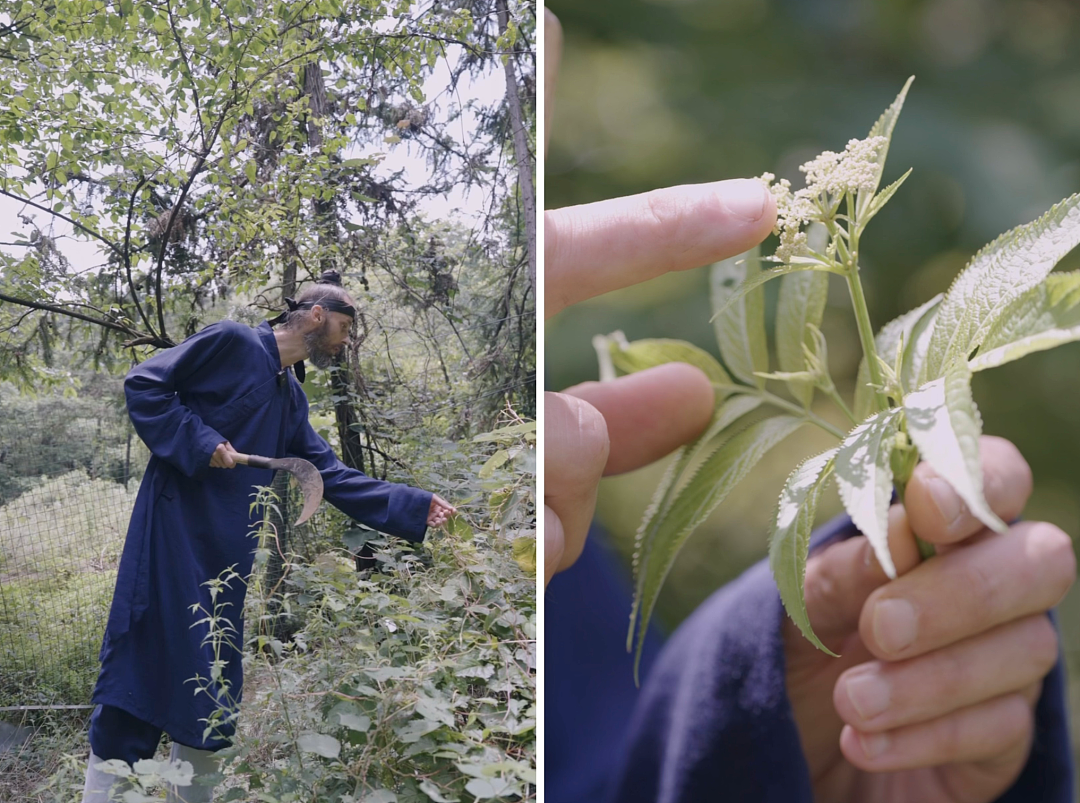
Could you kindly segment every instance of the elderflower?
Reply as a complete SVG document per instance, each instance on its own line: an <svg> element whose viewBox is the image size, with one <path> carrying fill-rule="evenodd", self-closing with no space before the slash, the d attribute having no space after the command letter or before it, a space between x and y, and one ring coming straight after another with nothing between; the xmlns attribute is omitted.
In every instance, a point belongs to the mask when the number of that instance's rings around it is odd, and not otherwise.
<svg viewBox="0 0 1080 803"><path fill-rule="evenodd" d="M807 190L815 196L823 194L837 196L864 190L870 192L874 191L878 178L878 153L887 143L887 138L878 136L862 140L854 139L849 141L843 153L825 152L799 168L806 176Z"/></svg>
<svg viewBox="0 0 1080 803"><path fill-rule="evenodd" d="M804 189L792 193L788 179L781 179L774 185L775 174L765 173L760 178L766 185L775 200L777 209L777 222L774 231L780 237L780 244L776 252L776 259L787 263L791 257L808 254L807 235L800 228L815 218L818 211L812 196Z"/></svg>

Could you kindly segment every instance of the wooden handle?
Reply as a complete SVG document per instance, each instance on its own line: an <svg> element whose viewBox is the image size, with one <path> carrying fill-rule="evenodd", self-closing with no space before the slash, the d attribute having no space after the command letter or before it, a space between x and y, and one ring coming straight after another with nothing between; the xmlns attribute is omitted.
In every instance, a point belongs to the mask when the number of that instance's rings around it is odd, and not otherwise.
<svg viewBox="0 0 1080 803"><path fill-rule="evenodd" d="M237 452L232 455L235 462L241 464L256 468L271 469L270 459L255 455L242 454Z"/></svg>

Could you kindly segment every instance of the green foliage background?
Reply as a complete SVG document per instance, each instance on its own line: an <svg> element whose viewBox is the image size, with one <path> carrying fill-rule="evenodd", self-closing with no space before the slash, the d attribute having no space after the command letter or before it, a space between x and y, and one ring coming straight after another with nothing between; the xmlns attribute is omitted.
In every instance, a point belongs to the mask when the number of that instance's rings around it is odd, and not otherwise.
<svg viewBox="0 0 1080 803"><path fill-rule="evenodd" d="M977 249L1014 225L1028 222L1080 187L1080 11L1061 0L932 0L918 3L815 0L653 0L608 0L582 5L558 0L548 5L562 20L566 38L545 177L548 209L657 188L772 172L802 186L797 166L825 149L839 150L851 137L861 137L911 74L917 76L895 133L883 182L893 181L910 165L915 172L870 227L861 250L864 282L875 328L944 290ZM1080 392L1080 345L1075 344L1019 361L975 379L974 390L988 432L1017 442L1033 468L1037 485L1025 516L1052 521L1075 538L1080 534L1080 480L1074 468L1080 428L1075 400ZM591 336L622 329L629 339L663 337L686 339L715 353L705 271L689 271L571 308L548 323L545 386L552 390L597 377ZM830 438L806 430L767 457L748 480L747 492L726 501L686 545L661 597L659 615L672 628L712 591L763 555L776 497L794 460L828 447ZM605 482L598 513L625 553L660 472L656 467ZM834 379L849 400L860 351L843 282L833 279L825 321ZM1062 638L1070 665L1080 667L1080 595L1074 590L1062 605ZM823 518L841 509L835 493L823 497ZM777 287L767 288L769 330ZM1080 259L1073 253L1058 270L1076 269ZM1070 697L1080 697L1076 679Z"/></svg>

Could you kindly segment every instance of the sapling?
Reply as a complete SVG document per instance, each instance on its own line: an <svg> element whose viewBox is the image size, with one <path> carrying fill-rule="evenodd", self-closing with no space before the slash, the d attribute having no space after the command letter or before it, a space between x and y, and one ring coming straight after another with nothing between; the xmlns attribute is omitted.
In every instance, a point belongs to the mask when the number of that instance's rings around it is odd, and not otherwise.
<svg viewBox="0 0 1080 803"><path fill-rule="evenodd" d="M832 655L809 626L803 588L810 532L821 493L832 480L853 523L867 538L888 577L897 576L887 542L887 517L894 490L900 499L919 459L927 461L986 526L1000 532L1006 528L984 499L979 447L982 421L971 392L971 374L1080 338L1080 271L1050 274L1054 266L1080 242L1080 194L1065 199L1035 221L1007 232L978 252L945 292L873 332L859 273L860 244L867 226L912 172L879 190L893 131L911 83L911 78L863 140L851 140L841 153L825 152L801 167L807 186L797 190L768 173L761 177L777 202L779 244L774 255L761 260L758 249L711 266L710 286L714 325L723 364L689 342L654 339L629 342L619 333L595 338L603 379L673 361L687 362L702 369L716 389L716 407L711 424L696 441L676 452L651 500L637 534L634 557L635 595L627 646L632 649L636 635L635 676L644 635L663 582L685 540L773 446L804 425L816 425L837 438L837 446L803 461L790 475L781 494L770 541L769 560L785 609L808 640ZM843 278L849 291L863 353L851 406L839 395L828 370L826 339L820 330L830 273ZM780 278L774 337L779 370L770 373L764 318L764 282ZM811 407L817 393L831 400L851 423L846 433L817 415ZM770 390L777 382L787 387L787 398ZM780 414L762 418L763 405ZM919 543L924 558L933 548Z"/></svg>

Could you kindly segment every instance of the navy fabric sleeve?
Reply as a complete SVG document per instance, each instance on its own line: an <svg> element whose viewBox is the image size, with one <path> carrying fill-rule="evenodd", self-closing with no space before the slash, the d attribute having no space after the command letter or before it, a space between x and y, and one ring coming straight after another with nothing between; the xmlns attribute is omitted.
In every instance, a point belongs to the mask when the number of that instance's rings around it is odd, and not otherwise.
<svg viewBox="0 0 1080 803"><path fill-rule="evenodd" d="M175 347L159 353L131 370L125 380L124 387L129 416L137 433L154 455L172 465L188 477L200 478L210 470L209 462L217 446L226 440L183 403L182 396L185 381L197 372L216 368L215 363L227 361L239 324L224 322L207 327Z"/></svg>
<svg viewBox="0 0 1080 803"><path fill-rule="evenodd" d="M709 598L670 638L646 683L629 730L628 745L609 800L624 803L686 803L716 799L721 792L723 801L763 803L813 803L812 787L786 691L784 658L780 629L784 613L766 562L761 562ZM1005 803L1072 803L1072 773L1063 680L1063 665L1060 661L1047 679L1036 712L1035 748L1017 783L998 801ZM845 516L815 535L812 547L855 533Z"/></svg>
<svg viewBox="0 0 1080 803"><path fill-rule="evenodd" d="M294 414L294 433L288 447L288 454L311 461L320 472L324 485L324 498L347 515L378 531L403 538L413 542L421 542L425 537L432 493L405 485L373 479L354 469L348 467L338 459L330 446L309 424L307 399L297 385L298 400Z"/></svg>
<svg viewBox="0 0 1080 803"><path fill-rule="evenodd" d="M625 647L631 596L630 579L599 528L591 528L580 558L571 568L554 576L545 593L544 635L544 698L545 800L554 803L599 803L620 761L622 745L639 692L633 678L633 657ZM647 678L663 640L653 621L647 634L641 661L641 678Z"/></svg>

